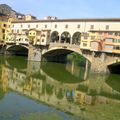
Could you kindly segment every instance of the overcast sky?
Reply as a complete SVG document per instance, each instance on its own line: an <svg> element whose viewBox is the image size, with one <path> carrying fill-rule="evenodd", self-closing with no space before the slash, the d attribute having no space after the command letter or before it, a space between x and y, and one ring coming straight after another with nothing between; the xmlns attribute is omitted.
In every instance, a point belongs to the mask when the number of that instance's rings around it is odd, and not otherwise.
<svg viewBox="0 0 120 120"><path fill-rule="evenodd" d="M120 0L0 0L0 4L6 4L10 5L13 9L24 14L31 14L35 16L40 19L44 18L46 16L55 16L61 19L64 18L112 18L120 18Z"/></svg>

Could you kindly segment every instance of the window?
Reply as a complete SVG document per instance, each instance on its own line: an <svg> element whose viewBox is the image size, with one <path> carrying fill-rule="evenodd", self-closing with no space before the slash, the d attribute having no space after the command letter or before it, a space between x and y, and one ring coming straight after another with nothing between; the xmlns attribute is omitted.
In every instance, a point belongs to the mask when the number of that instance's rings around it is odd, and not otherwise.
<svg viewBox="0 0 120 120"><path fill-rule="evenodd" d="M19 30L17 30L17 33L19 33Z"/></svg>
<svg viewBox="0 0 120 120"><path fill-rule="evenodd" d="M115 51L116 50L120 50L120 46L114 46Z"/></svg>
<svg viewBox="0 0 120 120"><path fill-rule="evenodd" d="M22 23L21 25L21 29L23 27Z"/></svg>
<svg viewBox="0 0 120 120"><path fill-rule="evenodd" d="M65 25L65 28L68 28L68 25Z"/></svg>
<svg viewBox="0 0 120 120"><path fill-rule="evenodd" d="M88 39L88 33L84 33L84 39Z"/></svg>
<svg viewBox="0 0 120 120"><path fill-rule="evenodd" d="M80 28L80 25L78 25L77 28Z"/></svg>
<svg viewBox="0 0 120 120"><path fill-rule="evenodd" d="M109 30L109 25L106 25L106 30Z"/></svg>
<svg viewBox="0 0 120 120"><path fill-rule="evenodd" d="M28 25L28 28L30 28L30 25Z"/></svg>
<svg viewBox="0 0 120 120"><path fill-rule="evenodd" d="M114 43L120 43L120 39L114 39Z"/></svg>
<svg viewBox="0 0 120 120"><path fill-rule="evenodd" d="M42 34L41 37L45 37L45 34Z"/></svg>
<svg viewBox="0 0 120 120"><path fill-rule="evenodd" d="M94 25L91 25L90 28L92 31L94 29Z"/></svg>
<svg viewBox="0 0 120 120"><path fill-rule="evenodd" d="M3 26L6 27L8 25L4 24Z"/></svg>
<svg viewBox="0 0 120 120"><path fill-rule="evenodd" d="M113 35L113 32L108 32L109 35Z"/></svg>
<svg viewBox="0 0 120 120"><path fill-rule="evenodd" d="M88 36L84 36L84 39L88 39Z"/></svg>
<svg viewBox="0 0 120 120"><path fill-rule="evenodd" d="M115 32L115 36L120 36L120 32Z"/></svg>
<svg viewBox="0 0 120 120"><path fill-rule="evenodd" d="M2 33L5 33L5 29L2 29Z"/></svg>
<svg viewBox="0 0 120 120"><path fill-rule="evenodd" d="M83 43L83 46L87 46L87 43Z"/></svg>
<svg viewBox="0 0 120 120"><path fill-rule="evenodd" d="M99 31L99 35L102 35L104 33L100 32Z"/></svg>
<svg viewBox="0 0 120 120"><path fill-rule="evenodd" d="M111 38L107 38L106 40L105 38L105 42L113 42L115 40Z"/></svg>
<svg viewBox="0 0 120 120"><path fill-rule="evenodd" d="M118 31L118 36L120 36L120 33Z"/></svg>
<svg viewBox="0 0 120 120"><path fill-rule="evenodd" d="M95 36L91 36L91 40L94 40L95 38Z"/></svg>
<svg viewBox="0 0 120 120"><path fill-rule="evenodd" d="M117 39L114 39L114 43L117 43Z"/></svg>
<svg viewBox="0 0 120 120"><path fill-rule="evenodd" d="M32 34L35 35L35 33Z"/></svg>
<svg viewBox="0 0 120 120"><path fill-rule="evenodd" d="M14 25L12 25L12 28L14 28Z"/></svg>
<svg viewBox="0 0 120 120"><path fill-rule="evenodd" d="M36 28L38 28L38 24L37 23Z"/></svg>
<svg viewBox="0 0 120 120"><path fill-rule="evenodd" d="M114 46L109 45L105 45L105 49L111 49L112 51L113 47Z"/></svg>
<svg viewBox="0 0 120 120"><path fill-rule="evenodd" d="M57 28L57 24L56 23L55 28Z"/></svg>
<svg viewBox="0 0 120 120"><path fill-rule="evenodd" d="M44 39L42 39L42 42L44 42Z"/></svg>
<svg viewBox="0 0 120 120"><path fill-rule="evenodd" d="M2 39L5 39L5 35L3 35Z"/></svg>
<svg viewBox="0 0 120 120"><path fill-rule="evenodd" d="M45 28L47 28L47 25L45 25Z"/></svg>

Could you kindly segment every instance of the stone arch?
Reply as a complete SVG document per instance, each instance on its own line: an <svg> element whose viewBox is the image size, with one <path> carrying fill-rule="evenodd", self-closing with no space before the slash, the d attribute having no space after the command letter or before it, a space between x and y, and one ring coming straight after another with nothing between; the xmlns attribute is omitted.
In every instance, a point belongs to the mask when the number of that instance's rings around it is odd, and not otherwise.
<svg viewBox="0 0 120 120"><path fill-rule="evenodd" d="M17 46L21 46L23 48L29 49L29 46L28 45L24 45L20 44L21 45L7 45L6 50L8 50L13 47Z"/></svg>
<svg viewBox="0 0 120 120"><path fill-rule="evenodd" d="M75 44L80 45L81 39L81 33L79 32L75 32L72 37L72 44Z"/></svg>
<svg viewBox="0 0 120 120"><path fill-rule="evenodd" d="M9 45L11 46L7 46L6 51L10 54L20 55L24 55L27 56L28 54L29 49L28 46L22 45Z"/></svg>
<svg viewBox="0 0 120 120"><path fill-rule="evenodd" d="M113 63L108 65L107 66L110 72L111 73L116 74L120 74L120 62L117 62L117 61Z"/></svg>
<svg viewBox="0 0 120 120"><path fill-rule="evenodd" d="M59 40L59 33L57 31L53 31L51 34L50 42L58 42Z"/></svg>
<svg viewBox="0 0 120 120"><path fill-rule="evenodd" d="M66 31L62 33L61 36L61 43L70 43L71 41L71 36L69 32Z"/></svg>
<svg viewBox="0 0 120 120"><path fill-rule="evenodd" d="M51 47L53 48L46 50L48 51L43 51L42 54L43 57L47 55L50 56L55 56L55 55L59 56L61 54L65 54L63 53L68 54L72 52L75 52L82 56L91 63L91 58L90 57L83 54L81 50L77 49L79 48L77 45L75 48L67 47L63 47L65 46L61 47ZM78 48L77 48L77 47L78 47Z"/></svg>

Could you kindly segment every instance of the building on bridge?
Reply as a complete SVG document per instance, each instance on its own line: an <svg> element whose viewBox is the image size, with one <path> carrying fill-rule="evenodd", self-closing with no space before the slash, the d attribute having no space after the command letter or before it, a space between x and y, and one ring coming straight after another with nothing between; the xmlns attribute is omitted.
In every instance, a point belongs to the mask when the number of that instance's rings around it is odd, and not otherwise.
<svg viewBox="0 0 120 120"><path fill-rule="evenodd" d="M12 22L11 27L11 34L9 34L15 37L13 38L16 38L20 40L26 39L30 37L30 34L25 34L27 33L31 33L28 31L34 30L38 33L36 35L34 32L34 44L39 44L39 46L42 42L46 43L47 45L49 42L56 43L54 42L63 43L74 44L79 45L81 49L89 50L94 51L102 51L112 53L120 53L120 29L119 25L120 23L120 19L114 19L110 18L112 19L54 19L36 20L32 20L16 21ZM43 35L41 31L47 31L48 33L48 35L44 36L49 38L50 39L40 39L42 38L41 35Z"/></svg>
<svg viewBox="0 0 120 120"><path fill-rule="evenodd" d="M15 21L11 22L10 31L6 36L5 47L5 51L9 52L12 54L18 54L25 53L25 55L28 55L28 60L38 61L42 61L42 57L46 57L50 60L54 59L58 60L58 59L62 60L64 59L59 57L63 56L65 61L65 59L66 55L72 52L76 52L84 57L91 63L91 67L92 71L99 72L107 73L108 72L108 68L114 67L114 65L119 67L120 59L120 26L119 28L120 22L120 18L116 19L109 19L105 18L107 19L52 19L36 20L30 19L32 20L23 20Z"/></svg>
<svg viewBox="0 0 120 120"><path fill-rule="evenodd" d="M3 41L4 40L6 35L7 25L8 24L7 19L8 19L7 16L1 13L0 14L0 41Z"/></svg>

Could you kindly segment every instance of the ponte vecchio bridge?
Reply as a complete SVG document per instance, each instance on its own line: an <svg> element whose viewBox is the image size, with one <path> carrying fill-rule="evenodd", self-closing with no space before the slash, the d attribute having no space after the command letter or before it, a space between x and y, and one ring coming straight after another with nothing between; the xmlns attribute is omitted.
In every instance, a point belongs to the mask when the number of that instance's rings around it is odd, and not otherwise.
<svg viewBox="0 0 120 120"><path fill-rule="evenodd" d="M116 66L116 70L118 65L119 66L120 59L119 55L112 54L103 52L98 52L87 50L82 50L79 45L70 44L66 43L48 43L50 44L46 46L34 45L30 44L28 45L16 43L15 45L15 43L10 45L8 44L7 43L4 47L4 53L16 54L26 53L27 51L28 56L28 60L33 61L41 61L43 56L44 57L48 58L49 61L51 57L53 60L58 57L60 59L59 57L62 56L66 57L65 56L70 53L75 52L87 59L88 61L91 65L91 70L94 72L102 73L106 73L112 70L112 66ZM61 59L63 59L62 57Z"/></svg>
<svg viewBox="0 0 120 120"><path fill-rule="evenodd" d="M6 39L5 44L1 44L1 49L5 54L9 52L9 53L14 54L23 54L23 53L28 55L28 60L39 61L41 61L43 56L46 57L50 59L51 57L56 58L56 55L60 60L60 56L65 56L71 52L75 52L79 54L88 60L91 65L91 69L93 72L104 73L115 70L117 71L120 66L120 29L119 25L120 23L120 19L66 19L64 20L42 20L20 21L16 21L12 22L11 27L11 33L9 34L8 35Z"/></svg>

